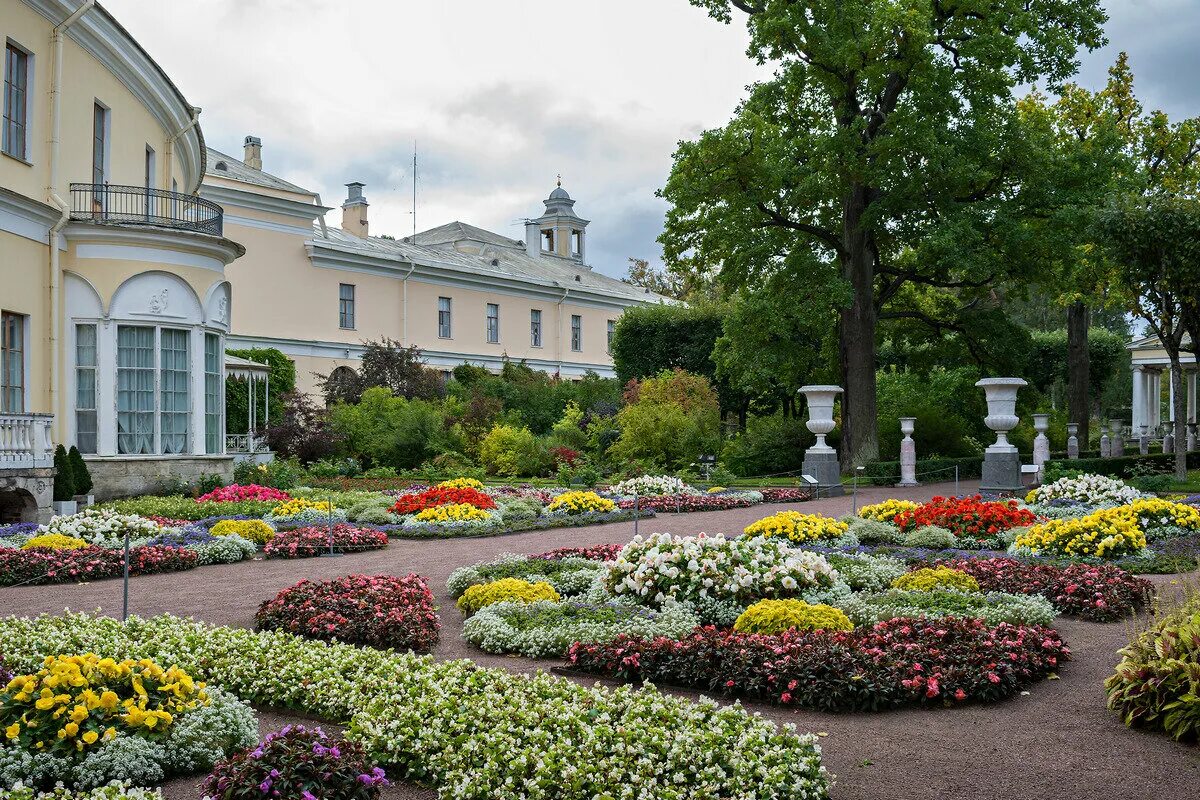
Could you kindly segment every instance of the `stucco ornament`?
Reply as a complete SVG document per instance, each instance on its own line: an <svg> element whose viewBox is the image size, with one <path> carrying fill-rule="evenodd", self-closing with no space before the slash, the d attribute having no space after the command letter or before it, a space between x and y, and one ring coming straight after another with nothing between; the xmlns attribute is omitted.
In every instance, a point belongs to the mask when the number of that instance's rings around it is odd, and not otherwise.
<svg viewBox="0 0 1200 800"><path fill-rule="evenodd" d="M164 288L150 296L148 307L149 313L159 315L164 314L168 308L169 300L169 288Z"/></svg>
<svg viewBox="0 0 1200 800"><path fill-rule="evenodd" d="M216 316L217 321L221 323L227 323L228 319L228 298L222 295L218 300Z"/></svg>

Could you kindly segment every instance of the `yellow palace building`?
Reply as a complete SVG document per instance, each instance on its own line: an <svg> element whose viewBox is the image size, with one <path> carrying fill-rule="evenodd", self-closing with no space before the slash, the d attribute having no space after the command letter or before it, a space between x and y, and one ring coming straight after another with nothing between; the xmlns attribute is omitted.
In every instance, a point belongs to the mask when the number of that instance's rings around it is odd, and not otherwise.
<svg viewBox="0 0 1200 800"><path fill-rule="evenodd" d="M361 184L349 183L340 228L327 224L319 195L263 171L261 142L247 136L241 160L207 148L195 108L135 39L95 0L0 0L0 37L5 47L0 136L0 523L49 517L54 445L77 446L90 467L99 497L138 493L167 478L191 480L205 473L230 475L234 457L226 437L224 398L225 375L252 375L263 367L224 355L227 347L276 347L296 361L299 389L312 391L314 373L357 368L363 341L386 337L423 348L430 364L448 370L464 361L497 368L507 356L569 379L591 371L613 374L606 344L624 308L665 299L590 270L586 261L586 221L574 213L574 202L560 186L550 193L541 216L529 221L522 241L456 222L399 240L368 235L368 203Z"/></svg>

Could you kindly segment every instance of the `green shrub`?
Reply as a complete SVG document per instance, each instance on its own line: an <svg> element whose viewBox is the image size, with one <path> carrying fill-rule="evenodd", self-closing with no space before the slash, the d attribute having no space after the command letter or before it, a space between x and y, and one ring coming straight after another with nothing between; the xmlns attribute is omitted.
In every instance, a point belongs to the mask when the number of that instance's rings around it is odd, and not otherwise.
<svg viewBox="0 0 1200 800"><path fill-rule="evenodd" d="M498 501L499 508L502 518L506 523L517 520L531 520L536 518L541 514L542 504L535 498L523 498L502 499Z"/></svg>
<svg viewBox="0 0 1200 800"><path fill-rule="evenodd" d="M963 480L981 477L983 456L967 456L955 458L933 458L918 460L916 470L919 480L928 482L954 481L956 466L959 479ZM867 463L864 467L863 475L871 484L879 486L893 486L900 479L900 461L876 461Z"/></svg>
<svg viewBox="0 0 1200 800"><path fill-rule="evenodd" d="M740 633L776 635L791 629L836 631L841 630L850 630L855 626L841 609L822 604L810 604L802 600L790 599L775 600L769 599L759 601L749 606L735 621L733 628Z"/></svg>
<svg viewBox="0 0 1200 800"><path fill-rule="evenodd" d="M540 476L548 466L548 457L542 444L528 428L496 424L480 442L480 458L486 471L491 474L507 477L526 476Z"/></svg>
<svg viewBox="0 0 1200 800"><path fill-rule="evenodd" d="M275 459L266 463L256 464L250 461L239 462L234 469L234 482L240 484L258 484L282 490L289 490L296 486L298 481L301 470L298 462L294 459Z"/></svg>
<svg viewBox="0 0 1200 800"><path fill-rule="evenodd" d="M53 490L53 500L58 501L72 501L76 493L74 475L66 450L60 443L56 448L53 460L55 471Z"/></svg>
<svg viewBox="0 0 1200 800"><path fill-rule="evenodd" d="M938 526L929 525L917 528L904 536L902 544L907 547L915 547L933 549L945 549L955 547L957 542L956 537L948 530Z"/></svg>
<svg viewBox="0 0 1200 800"><path fill-rule="evenodd" d="M636 398L617 413L617 423L621 430L620 437L609 449L609 454L624 461L642 461L660 464L668 470L676 470L691 465L701 454L716 454L720 445L719 428L719 406L716 392L704 377L676 370L664 372L639 384L635 390Z"/></svg>
<svg viewBox="0 0 1200 800"><path fill-rule="evenodd" d="M403 469L411 468L447 450L460 448L445 423L441 407L434 402L396 397L386 388L375 387L365 390L358 404L336 403L330 411L331 429L343 438L345 450L351 455L364 459L373 466L387 466Z"/></svg>
<svg viewBox="0 0 1200 800"><path fill-rule="evenodd" d="M361 477L368 479L384 479L397 477L397 472L395 468L388 466L377 466L363 472Z"/></svg>
<svg viewBox="0 0 1200 800"><path fill-rule="evenodd" d="M861 544L901 544L905 536L895 524L876 520L853 517L849 522L848 532L856 536Z"/></svg>
<svg viewBox="0 0 1200 800"><path fill-rule="evenodd" d="M808 431L802 418L774 415L770 416L752 416L747 421L746 429L726 441L721 453L721 462L734 473L741 476L753 476L775 474L798 470L803 462L805 449L815 442L815 436Z"/></svg>
<svg viewBox="0 0 1200 800"><path fill-rule="evenodd" d="M1129 478L1137 475L1139 469L1150 468L1154 473L1169 472L1173 470L1175 454L1130 455L1114 458L1089 458L1052 460L1046 463L1046 473L1048 481L1053 474L1056 478L1071 473L1090 473L1122 478ZM1200 450L1187 453L1187 466L1189 470L1200 469ZM1126 447L1130 447L1130 440L1126 439Z"/></svg>
<svg viewBox="0 0 1200 800"><path fill-rule="evenodd" d="M80 452L76 446L72 446L68 453L68 460L70 464L74 481L74 491L76 495L88 495L93 488L93 481L88 468Z"/></svg>

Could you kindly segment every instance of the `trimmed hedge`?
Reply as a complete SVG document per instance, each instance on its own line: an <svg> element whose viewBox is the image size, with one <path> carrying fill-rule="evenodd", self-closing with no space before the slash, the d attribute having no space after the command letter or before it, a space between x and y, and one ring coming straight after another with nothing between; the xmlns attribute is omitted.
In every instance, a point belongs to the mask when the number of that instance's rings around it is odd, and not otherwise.
<svg viewBox="0 0 1200 800"><path fill-rule="evenodd" d="M940 482L954 479L954 467L959 466L959 479L980 478L983 461L982 455L952 458L933 458L917 461L916 470L919 479L923 478L928 482ZM900 480L900 461L876 461L865 465L864 478L873 485L882 486L892 486ZM939 470L940 475L922 475Z"/></svg>
<svg viewBox="0 0 1200 800"><path fill-rule="evenodd" d="M1137 454L1113 458L1088 458L1053 460L1047 462L1046 469L1049 473L1075 471L1122 478L1131 477L1133 469L1139 465L1148 465L1161 472L1171 472L1174 468L1175 454L1155 454L1144 455ZM1189 452L1187 456L1187 466L1189 470L1200 469L1200 452Z"/></svg>

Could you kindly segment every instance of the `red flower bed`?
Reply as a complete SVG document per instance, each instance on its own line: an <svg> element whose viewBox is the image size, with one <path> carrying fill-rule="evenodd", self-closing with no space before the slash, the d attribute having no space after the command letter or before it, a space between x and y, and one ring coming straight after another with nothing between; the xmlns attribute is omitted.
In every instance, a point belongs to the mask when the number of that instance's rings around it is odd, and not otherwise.
<svg viewBox="0 0 1200 800"><path fill-rule="evenodd" d="M459 504L468 504L481 509L493 509L497 507L493 498L484 492L471 488L432 487L419 493L402 495L396 501L391 511L397 514L412 514L428 508L444 505Z"/></svg>
<svg viewBox="0 0 1200 800"><path fill-rule="evenodd" d="M233 484L228 486L217 488L197 498L196 503L211 502L231 502L258 501L262 502L285 501L290 499L290 494L274 488L255 484L242 485L238 484Z"/></svg>
<svg viewBox="0 0 1200 800"><path fill-rule="evenodd" d="M763 496L763 503L779 503L802 502L811 499L811 493L805 489L793 488L765 488L760 490Z"/></svg>
<svg viewBox="0 0 1200 800"><path fill-rule="evenodd" d="M650 641L622 635L607 644L572 643L567 656L576 668L629 680L647 680L824 711L877 710L912 704L952 705L968 701L989 702L1000 700L1053 673L1071 654L1055 630L1037 625L1020 626L1003 623L992 628L975 619L950 618L932 619L896 619L845 632L788 632L779 636L740 634L705 625L680 641L661 637Z"/></svg>
<svg viewBox="0 0 1200 800"><path fill-rule="evenodd" d="M652 510L656 512L688 512L722 510L749 507L753 505L749 500L739 497L712 495L665 495L640 497L637 501L637 507L641 510ZM636 501L632 498L617 502L620 509L633 509Z"/></svg>
<svg viewBox="0 0 1200 800"><path fill-rule="evenodd" d="M1050 602L1063 614L1098 622L1114 621L1129 615L1152 595L1153 584L1114 565L1097 566L1082 564L1062 566L1046 564L1032 564L1009 558L990 558L986 559L954 559L937 561L933 564L913 564L912 569L928 566L943 565L975 577L983 591L996 591L1041 596Z"/></svg>
<svg viewBox="0 0 1200 800"><path fill-rule="evenodd" d="M124 550L90 546L78 549L31 548L27 549L0 548L0 585L61 583L86 581L122 576L124 569ZM197 554L187 549L155 546L140 546L130 550L130 575L137 575L186 570L196 566Z"/></svg>
<svg viewBox="0 0 1200 800"><path fill-rule="evenodd" d="M571 557L575 557L601 561L614 561L625 545L619 544L603 544L589 547L568 547L560 548L544 553L530 556L530 558L549 560L560 560Z"/></svg>
<svg viewBox="0 0 1200 800"><path fill-rule="evenodd" d="M262 549L266 558L302 558L319 556L330 551L330 529L326 527L308 526L277 533ZM342 522L332 527L333 551L341 553L381 549L387 546L388 539L385 533L372 529L356 527Z"/></svg>
<svg viewBox="0 0 1200 800"><path fill-rule="evenodd" d="M440 628L433 595L424 578L415 574L397 576L354 574L326 581L302 580L261 605L255 618L258 630L278 630L327 641L332 640L384 649L389 648L408 649L418 652L429 652L437 642Z"/></svg>
<svg viewBox="0 0 1200 800"><path fill-rule="evenodd" d="M1038 520L1035 515L1026 509L1018 507L1017 501L983 501L979 495L969 497L951 498L937 496L915 509L903 512L896 516L895 523L905 532L924 526L933 525L945 528L961 539L972 540L977 544L994 544L988 541L1001 532L1016 527L1032 525Z"/></svg>

